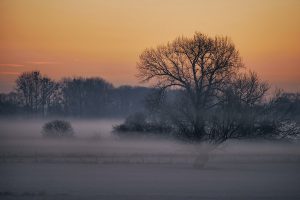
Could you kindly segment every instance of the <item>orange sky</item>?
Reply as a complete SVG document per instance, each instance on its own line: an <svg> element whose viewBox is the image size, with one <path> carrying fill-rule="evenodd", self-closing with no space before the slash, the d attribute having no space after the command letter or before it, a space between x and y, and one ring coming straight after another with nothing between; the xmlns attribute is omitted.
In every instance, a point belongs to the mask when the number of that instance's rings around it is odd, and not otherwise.
<svg viewBox="0 0 300 200"><path fill-rule="evenodd" d="M139 55L143 49L165 43L181 35L192 36L195 31L200 31L211 36L218 35L229 35L240 51L245 63L249 68L258 72L261 77L278 87L295 91L300 91L300 0L213 0L209 1L191 0L68 0L0 0L0 92L10 91L14 85L14 81L20 72L31 70L38 70L58 80L66 76L100 76L117 85L124 84L138 84L136 77L136 64Z"/></svg>

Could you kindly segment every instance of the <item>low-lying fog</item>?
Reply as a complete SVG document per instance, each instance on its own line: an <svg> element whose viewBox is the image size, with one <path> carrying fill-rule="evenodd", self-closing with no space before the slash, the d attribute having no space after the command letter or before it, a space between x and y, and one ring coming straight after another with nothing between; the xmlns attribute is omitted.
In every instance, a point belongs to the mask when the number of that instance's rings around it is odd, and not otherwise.
<svg viewBox="0 0 300 200"><path fill-rule="evenodd" d="M246 160L252 155L258 159L258 156L276 156L277 160L281 156L283 160L289 156L294 156L293 160L300 157L300 146L298 142L290 142L252 141L246 141L232 140L218 146L213 146L205 144L190 144L171 139L152 137L129 138L119 137L112 132L112 127L122 122L122 119L109 119L95 120L89 119L83 120L73 119L69 119L75 132L75 137L70 139L54 139L44 138L41 133L42 127L48 120L2 120L0 122L0 149L2 156L17 155L49 155L87 155L91 156L112 155L118 156L123 155L146 155L173 156L180 155L185 156L209 153L211 157L221 155L226 157L234 155L236 160L238 155L248 156Z"/></svg>
<svg viewBox="0 0 300 200"><path fill-rule="evenodd" d="M122 120L114 120L110 119L104 120L87 120L67 119L70 121L75 133L73 138L59 138L55 139L51 138L44 138L41 133L42 127L46 121L42 120L18 120L12 121L2 120L0 123L0 136L1 152L8 154L19 154L34 153L38 154L49 153L57 153L66 154L70 153L87 154L124 154L128 153L132 154L137 153L145 153L149 154L154 153L174 153L177 151L182 150L187 146L177 142L165 139L149 138L130 139L120 138L115 134L112 133L112 126L122 123Z"/></svg>
<svg viewBox="0 0 300 200"><path fill-rule="evenodd" d="M87 120L69 119L75 131L75 137L71 139L47 139L42 137L41 131L42 127L47 120L5 120L1 119L0 127L0 199L132 199L170 199L174 200L191 199L300 199L300 186L300 146L298 142L245 141L232 140L218 146L191 144L164 138L121 138L111 133L113 125L119 124L123 120Z"/></svg>

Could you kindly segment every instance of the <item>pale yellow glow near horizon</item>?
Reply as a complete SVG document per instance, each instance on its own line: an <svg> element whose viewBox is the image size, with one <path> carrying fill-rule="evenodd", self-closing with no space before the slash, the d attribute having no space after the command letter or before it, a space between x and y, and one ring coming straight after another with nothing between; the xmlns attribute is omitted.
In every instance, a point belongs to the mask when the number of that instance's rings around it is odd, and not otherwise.
<svg viewBox="0 0 300 200"><path fill-rule="evenodd" d="M263 78L276 86L291 90L300 90L300 1L294 0L260 0L246 1L230 0L226 1L220 0L205 1L187 0L113 0L106 1L90 0L84 1L74 0L0 0L0 92L12 90L13 82L19 73L30 70L39 70L53 78L58 79L67 76L100 76L116 85L125 84L139 84L135 76L136 72L135 64L138 60L138 55L146 48L164 44L182 35L191 37L196 30L212 36L225 35L231 37L249 69L256 71Z"/></svg>

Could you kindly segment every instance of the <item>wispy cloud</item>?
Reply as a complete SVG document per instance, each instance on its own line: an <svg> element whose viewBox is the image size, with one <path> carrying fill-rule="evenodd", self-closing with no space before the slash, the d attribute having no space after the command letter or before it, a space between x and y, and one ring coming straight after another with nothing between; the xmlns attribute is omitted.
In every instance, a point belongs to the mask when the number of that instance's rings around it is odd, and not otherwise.
<svg viewBox="0 0 300 200"><path fill-rule="evenodd" d="M21 64L16 64L8 63L4 64L6 63L0 63L0 66L3 67L21 67L25 66Z"/></svg>
<svg viewBox="0 0 300 200"><path fill-rule="evenodd" d="M48 65L57 64L57 62L53 61L28 61L30 62L26 62L30 64L41 65Z"/></svg>
<svg viewBox="0 0 300 200"><path fill-rule="evenodd" d="M0 75L19 75L20 73L20 72L6 71L0 71Z"/></svg>

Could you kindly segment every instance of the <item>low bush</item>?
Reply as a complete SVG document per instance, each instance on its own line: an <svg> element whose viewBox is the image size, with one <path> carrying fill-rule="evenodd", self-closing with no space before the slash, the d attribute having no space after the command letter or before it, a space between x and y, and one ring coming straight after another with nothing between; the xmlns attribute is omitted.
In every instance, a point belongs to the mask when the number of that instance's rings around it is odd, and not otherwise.
<svg viewBox="0 0 300 200"><path fill-rule="evenodd" d="M55 138L68 138L73 136L74 134L74 132L70 122L62 120L55 120L53 121L48 122L43 126L42 131L42 133L44 137Z"/></svg>
<svg viewBox="0 0 300 200"><path fill-rule="evenodd" d="M173 130L168 125L161 123L154 123L153 121L149 120L148 120L146 115L142 113L137 113L128 117L123 124L115 126L114 128L114 132L119 134L120 135L142 135L147 134L164 135L168 135Z"/></svg>

